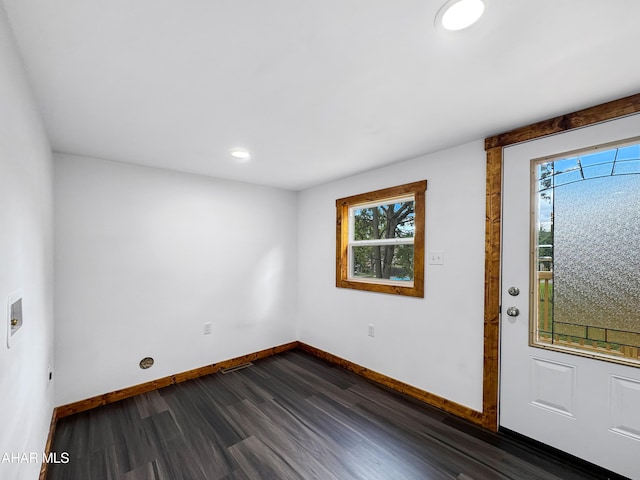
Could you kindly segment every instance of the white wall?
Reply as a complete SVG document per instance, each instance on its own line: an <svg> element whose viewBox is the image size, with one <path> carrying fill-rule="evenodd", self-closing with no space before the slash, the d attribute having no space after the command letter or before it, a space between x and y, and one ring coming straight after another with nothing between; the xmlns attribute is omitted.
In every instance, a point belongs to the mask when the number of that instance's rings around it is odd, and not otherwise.
<svg viewBox="0 0 640 480"><path fill-rule="evenodd" d="M56 404L64 404L295 340L297 249L297 196L295 192L94 159L55 154L56 247L55 262L56 295L56 365L59 373ZM155 366L142 371L137 364L145 356L154 357ZM203 322L213 322L213 334L203 336Z"/></svg>
<svg viewBox="0 0 640 480"><path fill-rule="evenodd" d="M68 403L297 339L479 411L482 405L482 378L485 186L485 159L482 141L476 142L300 192L293 192L70 155L55 154L56 244L56 364L58 371L57 405ZM426 265L425 299L418 299L335 288L335 198L427 178L426 250L445 250L445 265ZM145 356L153 356L157 362L150 370L139 370L138 361ZM213 335L202 335L203 322L213 321ZM367 337L367 323L376 324L376 338Z"/></svg>
<svg viewBox="0 0 640 480"><path fill-rule="evenodd" d="M40 461L48 433L53 405L53 386L48 379L48 367L53 364L53 297L52 274L53 255L51 150L22 69L22 64L3 7L0 3L0 306L0 437L0 455L36 452ZM6 341L8 326L7 298L15 290L22 290L24 323L8 350ZM37 478L41 463L0 463L0 479Z"/></svg>
<svg viewBox="0 0 640 480"><path fill-rule="evenodd" d="M485 186L485 157L482 140L341 180L301 192L299 196L299 340L381 373L480 411L482 406L484 256ZM335 199L424 179L429 180L426 195L426 250L444 250L445 265L425 265L425 299L418 299L335 287ZM375 324L375 338L367 336L368 323Z"/></svg>

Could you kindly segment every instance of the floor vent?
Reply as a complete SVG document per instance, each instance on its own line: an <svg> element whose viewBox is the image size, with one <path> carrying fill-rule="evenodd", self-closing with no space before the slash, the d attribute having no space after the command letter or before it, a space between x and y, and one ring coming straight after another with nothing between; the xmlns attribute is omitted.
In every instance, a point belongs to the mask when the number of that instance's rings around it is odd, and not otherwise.
<svg viewBox="0 0 640 480"><path fill-rule="evenodd" d="M246 362L232 367L220 369L221 374L226 374L239 370L252 366L254 364L251 362Z"/></svg>

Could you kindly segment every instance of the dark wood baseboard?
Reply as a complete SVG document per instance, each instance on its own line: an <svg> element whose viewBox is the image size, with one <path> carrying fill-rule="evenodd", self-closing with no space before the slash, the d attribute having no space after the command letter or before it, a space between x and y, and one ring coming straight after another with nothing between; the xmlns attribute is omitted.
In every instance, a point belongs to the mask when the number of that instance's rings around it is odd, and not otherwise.
<svg viewBox="0 0 640 480"><path fill-rule="evenodd" d="M298 349L343 368L389 388L395 391L405 394L422 402L441 409L447 412L479 425L484 426L484 417L482 413L447 399L405 383L342 358L304 343L298 341Z"/></svg>
<svg viewBox="0 0 640 480"><path fill-rule="evenodd" d="M171 385L214 373L223 368L230 368L246 362L262 359L292 349L297 348L316 357L324 360L399 392L410 396L425 403L480 425L483 425L483 413L400 381L304 343L295 341L289 343L198 368L151 381L60 406L56 408L56 420L71 415Z"/></svg>
<svg viewBox="0 0 640 480"><path fill-rule="evenodd" d="M483 413L400 381L304 343L297 341L292 342L198 368L89 398L57 407L53 411L50 429L45 449L46 456L50 453L58 419L95 408L171 385L215 373L224 368L230 368L245 363L269 357L296 348L307 353L373 381L390 389L407 395L429 405L436 407L478 425L483 425ZM40 480L46 480L47 464L43 462L40 474Z"/></svg>
<svg viewBox="0 0 640 480"><path fill-rule="evenodd" d="M261 359L289 350L296 348L299 342L295 341L238 357L158 379L100 395L75 402L57 407L57 418L61 418L111 403L165 387L171 385L198 378L202 376L214 373L223 368L230 368L244 363Z"/></svg>

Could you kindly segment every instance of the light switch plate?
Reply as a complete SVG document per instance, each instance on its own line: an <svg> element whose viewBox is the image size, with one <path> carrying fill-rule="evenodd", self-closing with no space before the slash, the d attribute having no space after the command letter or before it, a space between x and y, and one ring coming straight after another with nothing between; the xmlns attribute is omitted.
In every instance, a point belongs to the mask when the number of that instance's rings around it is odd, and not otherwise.
<svg viewBox="0 0 640 480"><path fill-rule="evenodd" d="M444 263L444 251L437 250L434 250L430 251L428 256L429 262L429 264L434 265L443 265Z"/></svg>

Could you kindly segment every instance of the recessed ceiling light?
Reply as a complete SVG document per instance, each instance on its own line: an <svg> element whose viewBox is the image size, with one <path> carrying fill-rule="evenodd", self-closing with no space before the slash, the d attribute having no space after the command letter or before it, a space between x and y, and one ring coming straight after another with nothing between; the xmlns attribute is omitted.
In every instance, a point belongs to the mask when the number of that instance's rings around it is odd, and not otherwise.
<svg viewBox="0 0 640 480"><path fill-rule="evenodd" d="M248 150L244 149L236 148L238 149L232 149L230 152L231 156L240 161L247 161L251 158L251 154Z"/></svg>
<svg viewBox="0 0 640 480"><path fill-rule="evenodd" d="M470 26L476 22L482 15L485 9L485 2L482 0L448 0L441 8L436 16L436 26L442 26L444 29L454 31L461 30Z"/></svg>

